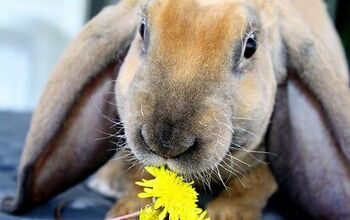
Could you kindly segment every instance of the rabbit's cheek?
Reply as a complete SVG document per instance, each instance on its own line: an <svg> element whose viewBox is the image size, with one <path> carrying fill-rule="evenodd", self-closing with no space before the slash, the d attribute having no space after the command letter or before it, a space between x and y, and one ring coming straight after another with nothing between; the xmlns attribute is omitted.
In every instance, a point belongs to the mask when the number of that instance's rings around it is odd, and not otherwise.
<svg viewBox="0 0 350 220"><path fill-rule="evenodd" d="M135 40L132 44L124 61L122 66L121 67L118 74L116 86L116 95L118 99L121 95L122 96L124 97L128 95L128 91L130 88L134 79L138 72L142 62L140 57L139 50L138 51L139 44L137 40Z"/></svg>

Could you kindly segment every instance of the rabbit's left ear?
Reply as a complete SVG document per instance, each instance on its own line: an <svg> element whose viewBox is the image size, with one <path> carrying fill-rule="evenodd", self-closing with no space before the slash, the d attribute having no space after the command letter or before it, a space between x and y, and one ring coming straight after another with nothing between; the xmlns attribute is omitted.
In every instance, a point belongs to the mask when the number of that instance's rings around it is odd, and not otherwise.
<svg viewBox="0 0 350 220"><path fill-rule="evenodd" d="M66 50L50 78L33 118L22 155L18 175L17 195L15 199L10 198L4 199L1 205L1 209L6 212L16 214L22 213L44 202L63 191L83 180L107 161L113 153L113 146L108 138L108 134L113 135L114 120L118 118L115 103L114 84L118 70L134 36L139 18L139 0L123 0L118 4L105 9L87 24L77 37Z"/></svg>
<svg viewBox="0 0 350 220"><path fill-rule="evenodd" d="M349 163L350 161L350 90L348 84L337 71L332 64L328 53L321 42L304 23L295 16L289 16L281 21L281 31L288 54L288 64L291 69L296 70L292 72L298 74L298 78L305 84L321 106L330 129L334 136L335 140L342 150Z"/></svg>

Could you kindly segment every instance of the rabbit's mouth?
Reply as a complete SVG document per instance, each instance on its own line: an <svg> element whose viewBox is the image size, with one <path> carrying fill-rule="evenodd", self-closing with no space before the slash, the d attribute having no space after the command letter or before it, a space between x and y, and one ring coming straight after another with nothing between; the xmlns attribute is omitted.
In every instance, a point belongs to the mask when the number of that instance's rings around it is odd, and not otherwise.
<svg viewBox="0 0 350 220"><path fill-rule="evenodd" d="M165 165L171 169L183 174L194 175L202 172L205 173L212 169L217 167L219 163L223 160L230 150L230 145L232 137L230 130L222 128L222 133L215 135L207 135L208 137L204 137L198 134L188 132L181 132L174 128L173 131L165 131L171 133L171 137L166 137L167 134L159 134L158 129L153 126L142 125L144 126L135 127L134 132L130 132L126 129L127 142L129 147L136 158L140 162L144 165L160 166Z"/></svg>

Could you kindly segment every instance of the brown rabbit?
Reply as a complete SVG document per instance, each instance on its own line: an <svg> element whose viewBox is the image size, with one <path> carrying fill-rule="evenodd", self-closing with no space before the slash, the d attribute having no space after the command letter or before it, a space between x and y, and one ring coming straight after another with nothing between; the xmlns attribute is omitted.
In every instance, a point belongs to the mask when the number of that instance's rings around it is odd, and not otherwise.
<svg viewBox="0 0 350 220"><path fill-rule="evenodd" d="M40 204L84 179L105 163L112 156L106 151L112 147L110 140L102 137L112 132L117 120L121 122L125 130L126 146L123 151L129 151L139 165L165 165L187 177L210 186L214 180L226 186L207 206L209 216L213 219L259 219L267 200L276 189L275 178L283 191L313 217L320 219L350 219L350 91L348 85L348 69L338 38L321 0L245 0L123 0L118 5L107 8L92 20L72 43L63 56L49 82L33 119L20 164L17 199L5 199L2 208L7 212L18 214ZM136 168L125 183L127 191L108 215L115 216L137 210L142 205L136 196L139 189L134 186L133 181L142 177ZM117 165L110 162L96 175L103 178L94 183L97 188L103 182L110 183L118 173L113 170L129 166L127 162ZM275 153L279 156L270 160L271 169L265 163L265 150Z"/></svg>

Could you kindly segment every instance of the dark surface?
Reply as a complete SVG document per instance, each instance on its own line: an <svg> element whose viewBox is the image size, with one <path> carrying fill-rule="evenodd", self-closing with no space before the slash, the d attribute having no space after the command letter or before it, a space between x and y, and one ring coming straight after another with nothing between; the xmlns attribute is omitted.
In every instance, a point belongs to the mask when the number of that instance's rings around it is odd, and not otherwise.
<svg viewBox="0 0 350 220"><path fill-rule="evenodd" d="M89 220L102 219L109 208L113 204L113 200L108 199L89 189L84 182L70 190L62 194L45 204L33 210L29 213L23 216L11 216L0 212L0 220L13 220L36 219L44 220L55 219L55 212L61 207L60 213L63 219L68 220L72 219L76 220L80 219ZM30 114L23 114L4 112L0 112L0 199L1 199L9 195L15 195L16 185L16 172L23 144L30 121ZM269 207L265 212L263 220L284 220L270 208Z"/></svg>
<svg viewBox="0 0 350 220"><path fill-rule="evenodd" d="M103 197L87 188L86 184L83 183L57 197L46 204L33 210L24 216L20 217L12 216L0 213L0 219L8 220L29 219L38 219L42 220L47 219L54 219L55 211L58 207L62 207L61 214L63 219L83 219L85 220L102 219L109 208L113 203L113 201ZM0 199L1 199L9 195L15 195L16 181L16 172L23 144L30 121L30 114L19 114L4 112L0 112Z"/></svg>

